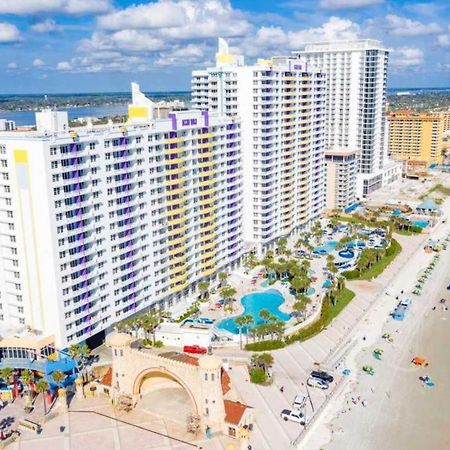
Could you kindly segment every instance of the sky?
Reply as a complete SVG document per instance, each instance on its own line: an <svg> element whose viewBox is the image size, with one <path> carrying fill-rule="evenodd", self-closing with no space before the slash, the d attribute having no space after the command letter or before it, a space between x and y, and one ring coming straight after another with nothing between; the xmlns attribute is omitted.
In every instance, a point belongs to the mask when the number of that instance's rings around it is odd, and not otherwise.
<svg viewBox="0 0 450 450"><path fill-rule="evenodd" d="M227 39L233 51L244 54L248 62L301 49L306 42L343 39L366 38L378 39L390 50L389 87L450 87L450 2L443 0L430 2L398 0L122 0L0 0L0 94L103 92L129 91L129 82L138 81L144 91L166 91L189 90L191 71L212 65L219 36Z"/></svg>

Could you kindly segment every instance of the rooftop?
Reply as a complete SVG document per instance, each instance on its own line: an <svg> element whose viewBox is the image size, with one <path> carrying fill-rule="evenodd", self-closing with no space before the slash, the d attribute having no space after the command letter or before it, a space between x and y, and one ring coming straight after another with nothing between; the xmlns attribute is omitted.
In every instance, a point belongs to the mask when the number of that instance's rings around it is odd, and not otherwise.
<svg viewBox="0 0 450 450"><path fill-rule="evenodd" d="M250 407L237 401L237 402L229 400L224 400L225 412L226 414L225 421L231 424L238 425L239 424L246 409Z"/></svg>
<svg viewBox="0 0 450 450"><path fill-rule="evenodd" d="M177 361L183 363L189 364L194 366L198 366L199 364L198 358L188 355L184 353L181 353L173 351L173 352L160 353L158 356L165 358L166 358Z"/></svg>

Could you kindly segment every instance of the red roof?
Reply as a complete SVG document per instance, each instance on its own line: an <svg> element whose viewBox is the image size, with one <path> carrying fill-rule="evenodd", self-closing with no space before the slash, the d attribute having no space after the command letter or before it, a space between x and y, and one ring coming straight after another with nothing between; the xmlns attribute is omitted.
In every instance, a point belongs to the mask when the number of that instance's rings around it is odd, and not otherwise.
<svg viewBox="0 0 450 450"><path fill-rule="evenodd" d="M101 377L100 383L107 386L111 386L112 384L112 368L109 368L108 370L102 378Z"/></svg>
<svg viewBox="0 0 450 450"><path fill-rule="evenodd" d="M239 425L243 415L248 406L239 402L236 402L228 400L224 400L225 412L226 414L225 421L231 424Z"/></svg>
<svg viewBox="0 0 450 450"><path fill-rule="evenodd" d="M167 353L162 353L158 355L161 357L168 358L173 360L192 365L197 366L199 365L198 360L198 358L188 355L184 353L174 352L165 352Z"/></svg>

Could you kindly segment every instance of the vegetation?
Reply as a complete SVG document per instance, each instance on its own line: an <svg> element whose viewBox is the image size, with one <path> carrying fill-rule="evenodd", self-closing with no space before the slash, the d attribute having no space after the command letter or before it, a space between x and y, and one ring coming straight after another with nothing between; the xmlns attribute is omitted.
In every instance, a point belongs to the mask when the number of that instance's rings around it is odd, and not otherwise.
<svg viewBox="0 0 450 450"><path fill-rule="evenodd" d="M224 300L224 307L225 307L231 303L235 296L237 292L235 288L229 285L225 285L220 291L221 296Z"/></svg>
<svg viewBox="0 0 450 450"><path fill-rule="evenodd" d="M361 280L370 280L380 275L402 250L401 245L393 238L389 247L385 250L373 252L369 252L365 251L374 249L364 249L362 252L359 260L356 269L349 271L342 272L342 276L350 280L358 279Z"/></svg>
<svg viewBox="0 0 450 450"><path fill-rule="evenodd" d="M78 372L82 374L83 378L85 376L86 366L90 356L90 350L88 346L83 344L74 344L69 347L69 353L72 358L76 361L77 365Z"/></svg>
<svg viewBox="0 0 450 450"><path fill-rule="evenodd" d="M0 375L3 380L4 380L5 384L9 384L12 380L14 371L12 368L7 367L0 369Z"/></svg>
<svg viewBox="0 0 450 450"><path fill-rule="evenodd" d="M246 338L246 342L248 345L248 327L253 323L253 317L250 315L243 315L236 317L234 320L235 324L238 326L239 330L240 349L242 349L242 332L244 327L246 327L247 329Z"/></svg>
<svg viewBox="0 0 450 450"><path fill-rule="evenodd" d="M425 193L418 198L422 200L424 199L434 192L441 194L445 196L450 196L450 187L445 186L440 183L438 183L430 189Z"/></svg>
<svg viewBox="0 0 450 450"><path fill-rule="evenodd" d="M34 379L34 375L33 371L26 369L25 369L21 371L21 373L20 377L21 381L26 388L26 392L29 393L30 389L30 386Z"/></svg>
<svg viewBox="0 0 450 450"><path fill-rule="evenodd" d="M262 368L256 367L250 369L249 373L251 382L257 384L265 384L267 381L267 376L265 372Z"/></svg>
<svg viewBox="0 0 450 450"><path fill-rule="evenodd" d="M66 378L66 377L65 373L59 370L55 370L51 375L53 380L57 385L59 387L61 387L63 383L63 382Z"/></svg>
<svg viewBox="0 0 450 450"><path fill-rule="evenodd" d="M252 351L267 351L279 349L285 347L285 342L280 339L275 339L277 340L270 340L251 343L246 344L245 346L245 350Z"/></svg>
<svg viewBox="0 0 450 450"><path fill-rule="evenodd" d="M188 318L196 314L200 311L198 302L195 302L175 321L179 323L180 323L187 319Z"/></svg>
<svg viewBox="0 0 450 450"><path fill-rule="evenodd" d="M200 292L200 297L204 299L207 299L209 296L209 289L210 285L209 281L205 280L198 283L198 288Z"/></svg>
<svg viewBox="0 0 450 450"><path fill-rule="evenodd" d="M38 381L35 386L35 389L38 394L41 393L43 394L44 411L44 415L48 414L47 413L47 407L46 403L45 394L48 390L49 389L49 385L48 382L43 379L42 379Z"/></svg>
<svg viewBox="0 0 450 450"><path fill-rule="evenodd" d="M251 382L258 384L263 384L267 382L268 378L268 369L272 366L274 361L273 356L269 353L257 353L252 355L251 359L250 378Z"/></svg>
<svg viewBox="0 0 450 450"><path fill-rule="evenodd" d="M321 310L320 317L312 324L300 330L296 333L286 338L286 343L290 344L296 341L304 341L314 336L322 331L347 305L355 296L354 292L344 287L343 286L342 290L336 293L334 298L330 297L324 299Z"/></svg>

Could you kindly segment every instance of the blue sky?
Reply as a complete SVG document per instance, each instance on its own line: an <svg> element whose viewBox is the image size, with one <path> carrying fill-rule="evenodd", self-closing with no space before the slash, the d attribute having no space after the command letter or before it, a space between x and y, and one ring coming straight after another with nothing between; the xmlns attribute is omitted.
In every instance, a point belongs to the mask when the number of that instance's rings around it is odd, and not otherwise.
<svg viewBox="0 0 450 450"><path fill-rule="evenodd" d="M248 61L277 54L285 54L301 48L307 41L361 38L380 39L391 52L389 74L389 87L450 87L450 2L442 0L432 2L395 0L163 0L156 1L131 0L0 0L0 94L15 93L43 93L128 91L130 81L138 81L146 91L189 90L191 70L212 64L218 36L226 37L232 48L244 54Z"/></svg>

